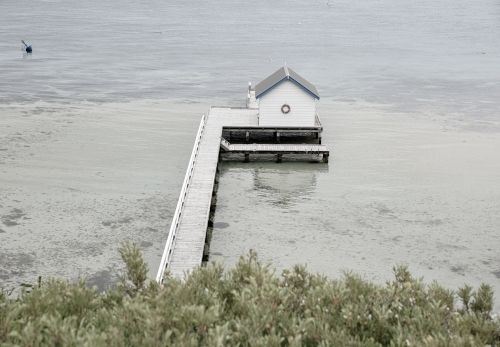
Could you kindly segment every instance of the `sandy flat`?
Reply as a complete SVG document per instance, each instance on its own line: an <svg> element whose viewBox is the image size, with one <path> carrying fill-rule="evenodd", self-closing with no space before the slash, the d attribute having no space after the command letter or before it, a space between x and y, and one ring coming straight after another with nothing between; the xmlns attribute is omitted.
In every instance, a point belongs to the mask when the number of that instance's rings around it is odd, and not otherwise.
<svg viewBox="0 0 500 347"><path fill-rule="evenodd" d="M154 275L161 256L172 212L175 206L196 131L201 115L207 108L206 104L190 104L181 100L165 102L146 101L117 104L97 104L87 103L69 104L39 103L26 105L14 104L0 106L0 281L4 287L16 286L22 282L34 282L38 276L60 276L71 279L81 276L89 276L91 282L100 285L110 281L113 273L122 266L116 249L123 240L128 239L141 243Z"/></svg>

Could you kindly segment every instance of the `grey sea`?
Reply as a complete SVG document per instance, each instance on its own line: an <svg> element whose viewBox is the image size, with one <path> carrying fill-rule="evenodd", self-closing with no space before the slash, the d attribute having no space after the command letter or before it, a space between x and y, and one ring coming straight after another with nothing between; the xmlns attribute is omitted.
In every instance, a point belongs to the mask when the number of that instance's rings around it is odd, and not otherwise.
<svg viewBox="0 0 500 347"><path fill-rule="evenodd" d="M496 0L452 0L433 1L385 0L361 1L333 0L281 1L147 1L3 0L0 5L0 286L7 288L55 275L73 280L83 276L102 289L113 282L115 273L123 268L117 249L124 239L140 243L154 277L157 270L201 115L211 106L244 106L248 82L258 83L285 63L317 87L322 99L316 104L325 129L323 140L331 150L329 165L297 161L223 162L210 258L232 267L241 255L254 248L263 262L271 262L278 272L297 263L305 263L311 271L337 278L347 268L381 284L391 276L393 266L406 263L415 276L423 276L426 282L437 280L453 290L466 283L476 286L486 281L500 294L500 3ZM21 40L33 46L32 55L22 51Z"/></svg>

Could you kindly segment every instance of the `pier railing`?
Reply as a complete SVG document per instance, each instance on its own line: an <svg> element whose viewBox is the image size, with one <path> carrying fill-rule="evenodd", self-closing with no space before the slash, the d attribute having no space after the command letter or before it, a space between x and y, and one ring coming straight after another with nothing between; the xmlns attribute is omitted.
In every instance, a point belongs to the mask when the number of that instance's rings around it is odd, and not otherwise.
<svg viewBox="0 0 500 347"><path fill-rule="evenodd" d="M229 143L225 138L221 137L221 149L222 147L225 151L229 151L231 147L230 141Z"/></svg>
<svg viewBox="0 0 500 347"><path fill-rule="evenodd" d="M317 112L315 112L315 126L319 126L322 127L322 124L319 116Z"/></svg>
<svg viewBox="0 0 500 347"><path fill-rule="evenodd" d="M197 161L198 153L206 122L206 116L203 114L200 124L189 163L184 180L176 209L172 221L165 247L159 268L156 278L156 282L162 283L164 273L168 266L172 253L172 251L176 235L179 225L180 218L182 214L187 192L193 173L196 161Z"/></svg>

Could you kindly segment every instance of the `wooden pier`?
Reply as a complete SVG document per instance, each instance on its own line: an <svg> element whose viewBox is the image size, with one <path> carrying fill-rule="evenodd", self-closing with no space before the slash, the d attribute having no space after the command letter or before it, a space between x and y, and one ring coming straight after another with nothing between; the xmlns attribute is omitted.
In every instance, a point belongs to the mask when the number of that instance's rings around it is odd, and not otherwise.
<svg viewBox="0 0 500 347"><path fill-rule="evenodd" d="M187 272L200 265L204 258L208 259L209 249L209 237L207 233L215 207L218 164L224 153L239 153L244 155L244 161L248 162L251 155L276 155L277 162L281 162L284 155L307 154L322 158L324 162L328 162L329 152L327 146L320 144L323 128L319 117L315 110L315 101L320 99L315 87L286 66L258 84L253 91L249 82L246 107L238 108L212 107L206 116L202 117L177 205L171 225L156 279L159 283L163 282L165 271L169 271L171 275L181 277ZM283 143L285 139L309 137L305 142L311 142L311 137L315 138L317 143ZM243 143L232 142L233 138ZM258 143L249 143L256 138Z"/></svg>
<svg viewBox="0 0 500 347"><path fill-rule="evenodd" d="M221 152L244 153L247 160L250 154L276 154L278 162L282 160L282 155L291 153L298 154L323 154L323 160L327 162L329 153L327 146L318 144L231 144L222 137L223 131L230 129L234 131L273 132L300 132L304 130L299 128L258 128L258 110L254 108L234 108L212 107L206 116L202 117L177 205L157 275L156 281L163 282L164 271L168 269L171 275L182 277L184 273L200 265L204 255L207 251L206 247L207 229L209 225L210 211L213 204L214 185L216 180L217 168ZM322 130L321 123L317 128L305 129L310 132L320 134Z"/></svg>

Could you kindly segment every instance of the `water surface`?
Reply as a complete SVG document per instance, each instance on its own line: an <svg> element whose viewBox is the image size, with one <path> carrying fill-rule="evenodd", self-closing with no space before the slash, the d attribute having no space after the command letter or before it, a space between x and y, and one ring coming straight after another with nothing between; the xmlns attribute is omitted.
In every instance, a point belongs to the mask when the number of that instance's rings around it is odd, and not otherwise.
<svg viewBox="0 0 500 347"><path fill-rule="evenodd" d="M332 153L329 165L289 162L280 165L270 162L223 162L211 258L231 264L251 247L280 269L298 262L307 263L310 269L336 277L342 268L351 268L374 280L383 281L396 263L408 263L412 271L455 288L462 283L490 282L500 293L500 260L497 254L500 207L500 172L498 155L500 123L500 4L496 1L390 1L355 2L340 0L327 7L326 1L210 1L188 2L142 1L5 1L0 6L0 283L6 287L37 280L37 275L75 277L85 275L99 287L112 282L113 272L121 267L116 250L120 242L128 238L141 243L153 275L157 268L201 114L212 105L243 105L248 80L255 84L286 63L317 87L322 98L317 105L325 127L324 139ZM33 55L22 54L20 39L34 46Z"/></svg>

